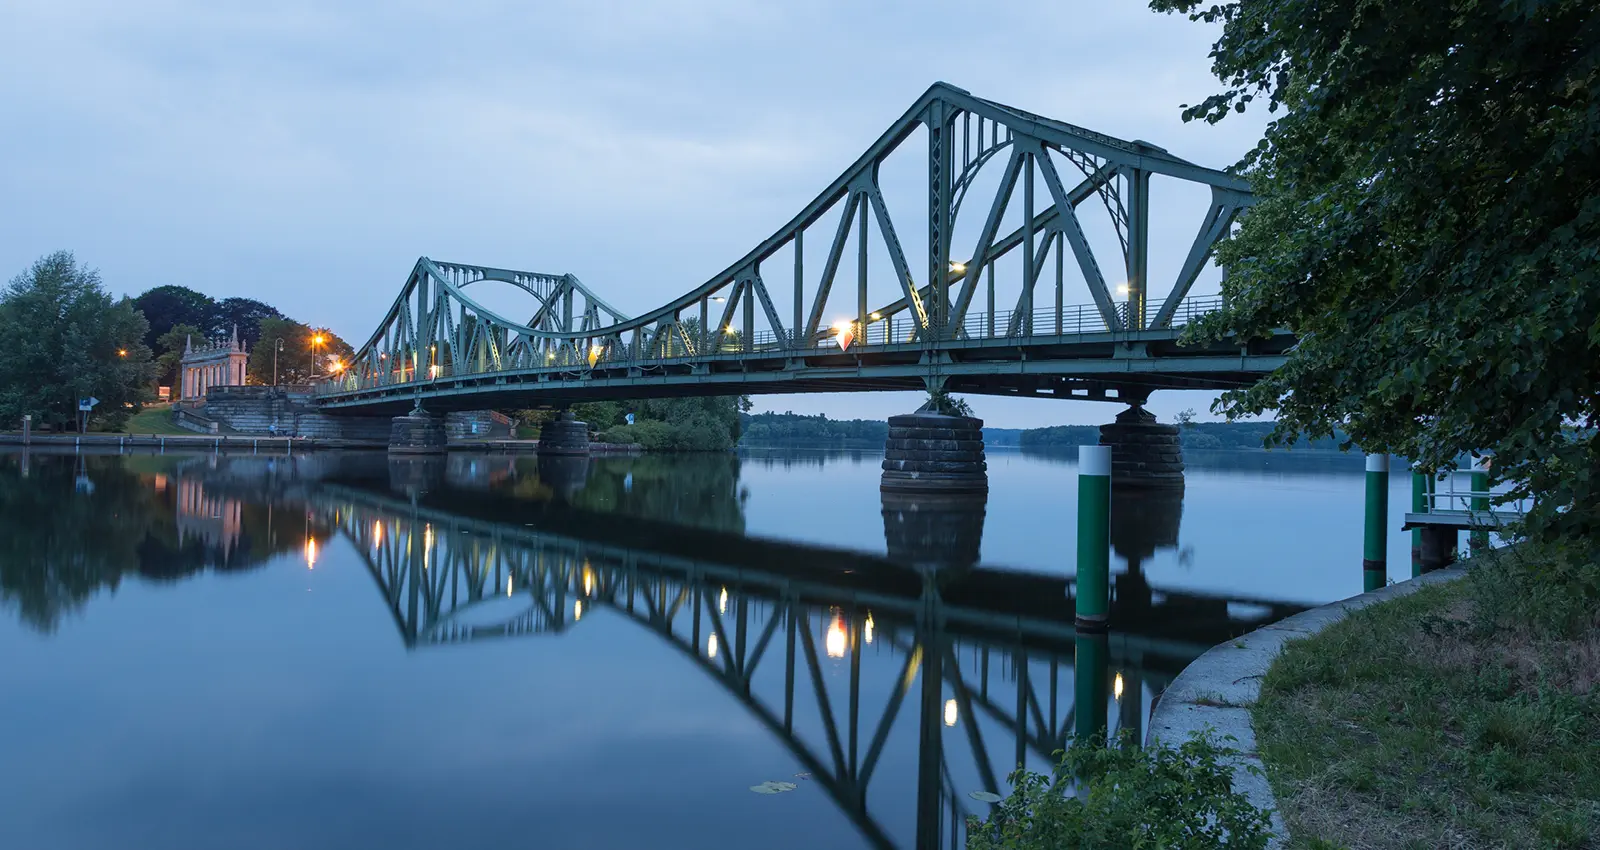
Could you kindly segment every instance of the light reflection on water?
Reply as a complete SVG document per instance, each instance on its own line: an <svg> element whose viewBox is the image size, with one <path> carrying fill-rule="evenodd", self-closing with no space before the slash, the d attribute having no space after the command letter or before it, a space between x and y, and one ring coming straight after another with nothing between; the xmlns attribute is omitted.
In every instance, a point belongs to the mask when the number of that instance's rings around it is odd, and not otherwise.
<svg viewBox="0 0 1600 850"><path fill-rule="evenodd" d="M881 497L873 453L778 452L723 456L543 460L472 455L390 461L384 454L300 457L0 455L0 645L7 659L0 672L0 846L416 846L525 840L530 821L548 846L953 846L962 816L988 810L970 794L999 790L1018 761L1040 769L1074 726L1070 582L1075 489L1070 461L993 451L989 497L932 502ZM1193 655L1243 629L1360 590L1360 459L1191 456L1186 492L1117 496L1112 522L1115 627L1094 673L1111 728L1141 730L1152 698ZM1391 574L1407 574L1408 540L1391 535ZM794 791L752 795L753 785L792 780ZM1409 485L1397 475L1391 507L1403 508Z"/></svg>

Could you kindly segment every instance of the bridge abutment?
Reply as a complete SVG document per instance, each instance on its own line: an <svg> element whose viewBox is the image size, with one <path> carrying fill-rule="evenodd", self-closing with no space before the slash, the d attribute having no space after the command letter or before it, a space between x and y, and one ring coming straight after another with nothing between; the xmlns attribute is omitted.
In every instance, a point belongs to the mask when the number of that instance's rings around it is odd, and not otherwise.
<svg viewBox="0 0 1600 850"><path fill-rule="evenodd" d="M388 452L402 454L421 454L444 453L447 449L447 435L443 419L429 414L419 406L406 415L392 418Z"/></svg>
<svg viewBox="0 0 1600 850"><path fill-rule="evenodd" d="M1138 488L1184 488L1184 467L1178 426L1158 423L1155 416L1144 409L1141 403L1135 402L1113 422L1100 426L1100 445L1112 447L1112 484Z"/></svg>
<svg viewBox="0 0 1600 850"><path fill-rule="evenodd" d="M988 488L981 420L973 417L945 415L924 409L911 414L890 417L885 459L882 464L881 490L888 492L954 493L986 493Z"/></svg>
<svg viewBox="0 0 1600 850"><path fill-rule="evenodd" d="M587 423L577 420L571 410L563 410L554 421L543 424L540 432L537 449L537 453L542 456L588 456L590 448Z"/></svg>

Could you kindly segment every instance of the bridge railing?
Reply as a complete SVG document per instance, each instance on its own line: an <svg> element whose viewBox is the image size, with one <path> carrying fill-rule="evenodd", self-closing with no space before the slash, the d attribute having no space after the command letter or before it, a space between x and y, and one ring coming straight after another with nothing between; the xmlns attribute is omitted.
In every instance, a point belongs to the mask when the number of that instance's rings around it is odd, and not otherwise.
<svg viewBox="0 0 1600 850"><path fill-rule="evenodd" d="M953 335L924 332L915 316L906 310L889 316L869 315L862 329L858 319L820 333L799 346L787 335L761 329L747 336L733 328L701 334L664 352L642 350L638 342L596 341L590 346L576 345L560 352L547 351L544 364L512 369L480 364L469 357L458 363L445 356L432 363L413 362L361 376L353 370L333 380L318 383L314 390L321 396L392 386L426 385L440 380L523 371L582 372L606 368L781 355L804 356L881 349L891 346L926 345L937 335L941 345L958 347L964 344L1003 340L1034 344L1055 338L1109 333L1112 329L1095 304L1049 306L1031 311L970 312ZM1169 328L1179 328L1222 307L1221 296L1205 296L1182 299L1172 317ZM1120 327L1128 328L1129 305L1125 302L1112 305ZM841 346L844 328L850 332L849 346Z"/></svg>
<svg viewBox="0 0 1600 850"><path fill-rule="evenodd" d="M1428 477L1426 481L1422 513L1439 514L1472 514L1486 511L1506 519L1517 519L1525 516L1532 506L1531 498L1508 500L1504 489L1497 491L1474 488L1469 482L1463 486L1457 479L1469 473L1458 471L1441 481Z"/></svg>

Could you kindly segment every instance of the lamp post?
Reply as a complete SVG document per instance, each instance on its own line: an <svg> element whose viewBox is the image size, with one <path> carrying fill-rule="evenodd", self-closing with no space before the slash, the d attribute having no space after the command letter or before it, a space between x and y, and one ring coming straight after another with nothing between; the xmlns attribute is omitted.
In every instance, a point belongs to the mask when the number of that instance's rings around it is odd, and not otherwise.
<svg viewBox="0 0 1600 850"><path fill-rule="evenodd" d="M312 342L313 359L310 378L314 380L317 376L317 369L320 349L323 344L325 339L323 334L319 332L313 335Z"/></svg>
<svg viewBox="0 0 1600 850"><path fill-rule="evenodd" d="M283 350L284 344L284 340L280 337L276 338L273 353L273 387L278 386L278 354Z"/></svg>

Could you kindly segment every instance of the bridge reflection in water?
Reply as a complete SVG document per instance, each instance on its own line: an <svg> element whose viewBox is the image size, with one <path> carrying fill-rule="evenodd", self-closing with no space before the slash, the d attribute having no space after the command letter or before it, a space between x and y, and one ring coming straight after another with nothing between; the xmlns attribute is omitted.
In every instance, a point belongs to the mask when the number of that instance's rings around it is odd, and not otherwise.
<svg viewBox="0 0 1600 850"><path fill-rule="evenodd" d="M1006 776L1019 764L1042 770L1067 743L1079 710L1093 712L1096 725L1140 735L1149 702L1192 657L1229 636L1300 609L1294 605L1155 590L1145 580L1139 564L1157 549L1176 545L1182 494L1120 497L1113 508L1113 546L1129 567L1113 581L1113 634L1075 643L1071 577L986 568L978 565L985 497L933 500L885 496L882 508L888 556L745 537L737 504L719 529L662 521L659 509L626 517L583 505L588 489L638 495L629 461L540 462L534 475L513 459L454 455L403 459L361 455L297 471L275 490L305 504L313 524L346 537L364 563L407 648L438 652L476 641L557 638L597 616L620 617L655 635L719 685L780 741L873 846L957 847L961 846L965 817L989 811L972 792L1006 793ZM914 762L915 789L895 780L872 785L886 761ZM226 465L202 472L216 488L239 486Z"/></svg>

